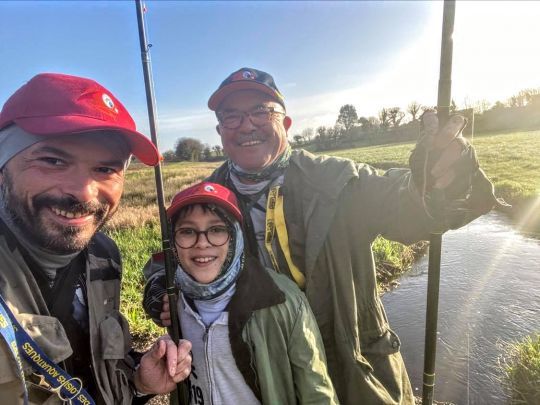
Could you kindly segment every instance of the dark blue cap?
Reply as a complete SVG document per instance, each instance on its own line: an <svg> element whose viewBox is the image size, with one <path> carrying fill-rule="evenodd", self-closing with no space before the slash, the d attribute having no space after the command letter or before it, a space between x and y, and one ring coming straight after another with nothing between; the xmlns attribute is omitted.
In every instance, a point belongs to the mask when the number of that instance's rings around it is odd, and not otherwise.
<svg viewBox="0 0 540 405"><path fill-rule="evenodd" d="M231 93L242 90L254 90L262 92L271 96L284 107L284 97L279 91L272 76L265 72L251 68L241 68L230 75L223 81L217 90L213 93L208 102L208 106L212 111L216 111L225 98Z"/></svg>

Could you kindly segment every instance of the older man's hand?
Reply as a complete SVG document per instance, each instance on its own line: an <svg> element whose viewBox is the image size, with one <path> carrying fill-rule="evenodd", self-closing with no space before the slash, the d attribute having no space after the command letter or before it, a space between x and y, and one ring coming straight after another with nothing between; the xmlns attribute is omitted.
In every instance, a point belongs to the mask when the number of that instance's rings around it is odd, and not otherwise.
<svg viewBox="0 0 540 405"><path fill-rule="evenodd" d="M464 116L458 115L451 116L445 125L441 129L436 112L428 111L422 117L424 130L424 134L411 155L410 163L413 179L417 187L422 194L429 192L433 189L444 189L447 198L464 198L471 185L472 179L479 167L474 149L467 140L463 137L462 132L467 122Z"/></svg>
<svg viewBox="0 0 540 405"><path fill-rule="evenodd" d="M161 336L148 352L142 357L140 365L136 372L134 382L138 391L145 394L164 394L170 392L175 388L176 384L188 377L191 371L191 365L192 359L190 354L191 348L191 343L186 340L181 340L177 347L169 336Z"/></svg>

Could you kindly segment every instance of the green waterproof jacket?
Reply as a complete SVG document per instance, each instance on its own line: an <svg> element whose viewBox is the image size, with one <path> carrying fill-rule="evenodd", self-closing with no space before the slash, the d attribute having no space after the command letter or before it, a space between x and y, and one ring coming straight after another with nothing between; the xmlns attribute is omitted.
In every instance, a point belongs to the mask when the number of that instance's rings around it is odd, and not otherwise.
<svg viewBox="0 0 540 405"><path fill-rule="evenodd" d="M281 189L284 200L284 211L292 260L306 276L305 292L319 326L325 347L330 375L340 401L345 404L414 404L414 399L410 383L400 352L400 342L396 334L390 329L387 318L377 292L375 266L371 246L377 235L406 244L428 238L430 229L433 225L425 211L407 169L392 169L380 177L371 166L333 157L316 157L305 151L293 151L289 166L284 173L284 183ZM213 173L209 180L232 187L225 163ZM244 217L250 216L244 211Z"/></svg>
<svg viewBox="0 0 540 405"><path fill-rule="evenodd" d="M237 282L237 291L230 304L229 310L230 338L236 363L245 367L248 360L256 367L256 381L263 404L337 404L337 398L327 368L323 345L316 323L305 297L289 279L281 275L264 270L258 263L250 262ZM243 356L239 345L245 345L251 353L250 357ZM242 341L233 336L241 329Z"/></svg>

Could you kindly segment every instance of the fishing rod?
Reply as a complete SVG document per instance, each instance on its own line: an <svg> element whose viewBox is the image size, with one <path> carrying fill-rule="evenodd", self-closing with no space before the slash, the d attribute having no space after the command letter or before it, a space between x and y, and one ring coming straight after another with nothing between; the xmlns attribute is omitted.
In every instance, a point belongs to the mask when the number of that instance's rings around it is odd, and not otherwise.
<svg viewBox="0 0 540 405"><path fill-rule="evenodd" d="M168 296L171 321L171 337L177 346L181 337L181 333L177 309L177 298L176 289L174 283L174 274L173 255L171 247L171 234L165 208L163 185L161 166L161 161L154 168L157 198L161 228L162 246L164 254L166 279L166 292ZM151 138L154 144L158 149L156 115L155 100L151 66L149 51L150 46L147 42L144 17L145 9L141 0L135 0L136 7L141 55L144 76L146 96ZM176 390L170 392L170 404L177 405L183 405L188 403L188 393L186 384L182 382L177 384Z"/></svg>
<svg viewBox="0 0 540 405"><path fill-rule="evenodd" d="M430 235L428 270L428 279L424 357L422 405L431 405L433 401L435 378L435 369L437 334L440 273L442 238L442 231L434 231ZM454 27L455 7L455 0L444 0L441 48L440 71L438 89L437 112L440 129L448 121L451 101L451 81L453 46L452 36ZM431 196L437 209L441 209L444 199L444 191L439 189L433 189Z"/></svg>

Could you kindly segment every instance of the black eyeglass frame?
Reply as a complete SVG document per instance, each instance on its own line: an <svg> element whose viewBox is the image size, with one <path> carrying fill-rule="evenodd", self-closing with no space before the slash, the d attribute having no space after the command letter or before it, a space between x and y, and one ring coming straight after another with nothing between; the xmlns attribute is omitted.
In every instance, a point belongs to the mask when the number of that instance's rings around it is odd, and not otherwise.
<svg viewBox="0 0 540 405"><path fill-rule="evenodd" d="M238 129L243 123L246 116L254 126L260 127L265 125L270 122L272 117L277 114L286 115L286 112L276 107L261 105L255 107L249 111L232 110L228 111L217 111L216 114L219 123L225 128L232 130ZM224 123L227 118L238 119L238 123L233 125ZM224 117L225 114L237 114L239 117ZM254 115L258 113L265 116L257 118Z"/></svg>
<svg viewBox="0 0 540 405"><path fill-rule="evenodd" d="M174 231L173 236L174 244L179 248L184 249L188 249L192 248L197 245L201 234L204 234L206 239L211 246L215 247L219 247L225 245L231 238L231 231L229 227L220 225L214 225L203 231L199 231L193 228L185 227L179 228ZM196 235L195 242L191 245L186 247L181 245L177 240L177 236L178 232L188 230L193 231ZM212 242L208 236L209 231L216 228L225 229L227 232L227 237L225 241L220 244L216 244Z"/></svg>

